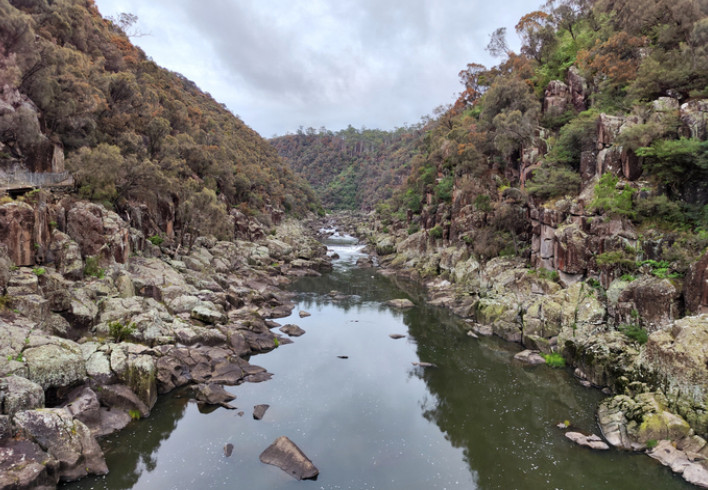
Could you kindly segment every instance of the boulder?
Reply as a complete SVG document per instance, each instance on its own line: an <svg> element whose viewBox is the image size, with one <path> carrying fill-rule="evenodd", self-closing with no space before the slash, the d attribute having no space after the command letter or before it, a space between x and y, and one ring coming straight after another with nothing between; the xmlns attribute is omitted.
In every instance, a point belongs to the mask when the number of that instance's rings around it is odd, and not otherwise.
<svg viewBox="0 0 708 490"><path fill-rule="evenodd" d="M524 350L514 355L514 359L528 365L536 365L545 364L546 362L544 357L542 357L538 351L530 350Z"/></svg>
<svg viewBox="0 0 708 490"><path fill-rule="evenodd" d="M411 300L404 298L400 299L393 299L385 302L386 305L396 309L402 310L414 307L415 305Z"/></svg>
<svg viewBox="0 0 708 490"><path fill-rule="evenodd" d="M689 424L679 416L667 411L667 399L660 393L640 393L633 398L626 395L620 395L604 400L598 408L598 423L605 439L612 445L618 448L637 451L645 449L648 442L664 439L675 441L685 438L692 433Z"/></svg>
<svg viewBox="0 0 708 490"><path fill-rule="evenodd" d="M595 450L609 450L610 446L606 443L598 436L594 434L587 436L581 433L569 431L565 433L565 437L577 444L581 446L588 447Z"/></svg>
<svg viewBox="0 0 708 490"><path fill-rule="evenodd" d="M679 116L686 129L685 133L692 138L703 140L708 136L707 126L708 124L708 99L695 99L687 102L681 105Z"/></svg>
<svg viewBox="0 0 708 490"><path fill-rule="evenodd" d="M82 259L81 250L78 244L67 235L55 229L52 233L52 240L50 246L50 250L54 256L56 267L59 272L68 279L77 281L82 279L84 274L84 263Z"/></svg>
<svg viewBox="0 0 708 490"><path fill-rule="evenodd" d="M208 324L224 323L227 319L225 314L213 307L208 306L207 304L201 303L193 308L190 312L190 317L205 323Z"/></svg>
<svg viewBox="0 0 708 490"><path fill-rule="evenodd" d="M672 407L689 422L696 432L703 435L708 434L708 408L705 403L708 398L708 373L705 368L708 363L708 313L698 316L686 317L676 321L670 329L655 332L650 335L641 357L642 366L658 379L662 380L662 388L672 402Z"/></svg>
<svg viewBox="0 0 708 490"><path fill-rule="evenodd" d="M577 67L571 65L567 75L567 83L570 96L570 101L576 111L583 111L587 109L587 103L588 89L587 82L584 77L581 76Z"/></svg>
<svg viewBox="0 0 708 490"><path fill-rule="evenodd" d="M71 414L65 409L59 408L22 411L16 415L14 421L17 429L30 438L59 463L58 472L60 481L73 481L91 474L96 475L102 475L108 472L103 454L98 444L85 424L72 418Z"/></svg>
<svg viewBox="0 0 708 490"><path fill-rule="evenodd" d="M193 387L193 393L194 399L201 403L209 405L218 405L231 410L236 409L236 407L228 403L237 397L226 391L223 385L213 383L201 383Z"/></svg>
<svg viewBox="0 0 708 490"><path fill-rule="evenodd" d="M43 408L45 404L44 390L39 384L22 377L12 375L4 378L0 379L0 405L2 409L2 413L11 417L21 411Z"/></svg>
<svg viewBox="0 0 708 490"><path fill-rule="evenodd" d="M292 337L298 337L304 334L305 330L296 325L292 324L287 324L280 328L279 330L284 333Z"/></svg>
<svg viewBox="0 0 708 490"><path fill-rule="evenodd" d="M261 404L254 406L253 414L253 418L256 420L262 420L267 410L270 406L271 405L265 404Z"/></svg>
<svg viewBox="0 0 708 490"><path fill-rule="evenodd" d="M107 261L114 261L118 263L126 263L131 254L131 239L129 227L117 214L99 205L77 200L67 212L66 232L79 246L83 256L98 256Z"/></svg>
<svg viewBox="0 0 708 490"><path fill-rule="evenodd" d="M150 408L133 392L131 388L123 384L114 384L103 386L97 393L99 401L104 405L111 408L112 411L120 410L128 414L129 417L134 418L147 417L150 413Z"/></svg>
<svg viewBox="0 0 708 490"><path fill-rule="evenodd" d="M551 80L547 86L544 93L543 110L544 114L552 116L558 116L562 114L566 111L569 100L569 90L568 85L558 80Z"/></svg>
<svg viewBox="0 0 708 490"><path fill-rule="evenodd" d="M0 448L0 488L7 489L46 489L55 488L59 481L58 469L59 463L45 452L38 444L28 440L7 440Z"/></svg>
<svg viewBox="0 0 708 490"><path fill-rule="evenodd" d="M690 454L675 447L670 440L660 440L656 446L647 452L649 456L667 466L674 472L681 475L687 481L692 484L702 488L708 488L708 467L703 455Z"/></svg>
<svg viewBox="0 0 708 490"><path fill-rule="evenodd" d="M285 436L281 436L259 456L261 462L277 466L294 478L298 480L309 479L315 479L319 472L310 459L302 452L298 446Z"/></svg>
<svg viewBox="0 0 708 490"><path fill-rule="evenodd" d="M53 343L26 348L22 353L28 368L27 378L38 384L45 390L52 388L63 388L84 382L87 378L84 358L79 345L69 340L55 339Z"/></svg>
<svg viewBox="0 0 708 490"><path fill-rule="evenodd" d="M625 287L619 295L615 319L615 323L631 324L635 322L634 315L638 314L638 321L647 331L652 332L667 327L676 318L680 317L682 313L682 293L680 283L676 284L668 279L662 279L652 276L642 276Z"/></svg>

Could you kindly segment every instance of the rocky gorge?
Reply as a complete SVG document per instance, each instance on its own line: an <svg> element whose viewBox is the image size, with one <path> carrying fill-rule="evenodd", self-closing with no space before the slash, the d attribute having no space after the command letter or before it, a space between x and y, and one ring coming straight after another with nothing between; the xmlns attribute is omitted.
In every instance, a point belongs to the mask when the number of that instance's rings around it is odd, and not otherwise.
<svg viewBox="0 0 708 490"><path fill-rule="evenodd" d="M192 396L200 402L225 406L230 398L219 386L267 380L271 374L248 361L252 355L272 350L291 341L270 330L277 325L264 319L288 316L294 305L279 287L293 277L316 274L330 267L324 248L299 221L285 220L265 230L257 220L234 213L238 239L223 242L209 237L195 238L192 248L177 247L169 236L148 239L117 214L98 205L38 190L26 197L0 205L2 253L0 257L0 379L0 488L49 488L60 482L109 472L96 438L121 429L133 420L149 416L158 396L187 385L195 386Z"/></svg>
<svg viewBox="0 0 708 490"><path fill-rule="evenodd" d="M382 273L412 278L424 284L430 302L450 309L469 323L469 333L473 336L493 335L522 345L528 351L546 355L559 352L572 369L578 382L589 388L601 390L608 396L597 409L597 419L604 441L621 450L645 452L697 486L708 487L708 446L706 362L708 323L704 298L708 288L705 256L691 265L683 279L657 277L649 267L636 277L615 277L592 272L582 278L541 268L529 268L526 261L516 258L496 258L483 262L471 254L466 243L460 240L442 240L426 229L410 233L404 224L384 224L374 212L365 216L343 215L337 219L341 226L369 243L368 249ZM621 240L623 222L604 222L602 228L608 231L599 238ZM556 246L560 263L575 252L567 247ZM563 243L565 235L559 232L551 239ZM645 331L647 338L632 335L633 331ZM581 255L593 257L587 248L580 248ZM541 209L530 212L542 216L548 211Z"/></svg>

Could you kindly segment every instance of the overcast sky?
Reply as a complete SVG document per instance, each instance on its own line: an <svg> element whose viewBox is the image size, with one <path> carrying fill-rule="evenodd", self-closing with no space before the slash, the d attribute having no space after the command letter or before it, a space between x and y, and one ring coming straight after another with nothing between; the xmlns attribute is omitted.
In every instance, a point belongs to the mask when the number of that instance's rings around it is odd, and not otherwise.
<svg viewBox="0 0 708 490"><path fill-rule="evenodd" d="M299 126L339 130L348 126L388 129L417 122L440 105L452 103L461 89L457 74L471 61L490 66L499 63L485 52L490 33L498 27L507 27L509 46L519 45L514 26L523 15L538 8L542 0L149 0L94 0L105 17L127 11L138 16L137 29L145 35L132 38L155 62L192 80L264 137L296 131Z"/></svg>

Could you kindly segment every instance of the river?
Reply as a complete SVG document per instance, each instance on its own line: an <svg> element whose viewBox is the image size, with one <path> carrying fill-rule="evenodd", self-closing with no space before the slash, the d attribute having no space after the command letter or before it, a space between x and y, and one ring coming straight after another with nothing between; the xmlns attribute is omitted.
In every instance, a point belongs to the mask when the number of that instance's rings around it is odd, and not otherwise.
<svg viewBox="0 0 708 490"><path fill-rule="evenodd" d="M124 431L101 440L111 474L62 486L67 489L204 489L208 488L297 489L684 489L693 488L649 457L618 451L596 452L571 444L556 425L567 420L575 430L598 433L593 412L602 396L599 391L580 387L566 370L524 366L512 360L519 347L494 338L475 339L466 335L465 323L444 310L426 305L417 287L379 275L373 270L353 267L361 249L345 237L336 236L328 246L340 256L333 272L317 278L303 278L292 285L298 305L291 316L277 322L299 324L307 333L267 354L250 359L275 374L270 381L227 387L236 397L237 410L220 409L201 414L196 404L177 393L161 398L148 419L135 421ZM279 469L259 462L259 454L282 434L296 443L321 471L317 481L296 481ZM400 313L382 303L403 296L415 301L416 307ZM262 421L252 419L253 405L270 404ZM233 453L227 458L224 445L233 443ZM421 361L435 364L425 368L412 364ZM312 316L299 318L299 310L309 311ZM389 334L400 334L406 337L394 340Z"/></svg>

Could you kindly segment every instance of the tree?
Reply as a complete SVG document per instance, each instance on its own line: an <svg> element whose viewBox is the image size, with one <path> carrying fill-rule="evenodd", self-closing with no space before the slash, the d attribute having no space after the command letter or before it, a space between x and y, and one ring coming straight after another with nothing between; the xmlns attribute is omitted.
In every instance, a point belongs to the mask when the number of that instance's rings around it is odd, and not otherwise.
<svg viewBox="0 0 708 490"><path fill-rule="evenodd" d="M506 38L506 27L500 27L495 30L490 36L490 40L485 49L494 57L501 57L509 54L510 50L507 43Z"/></svg>

